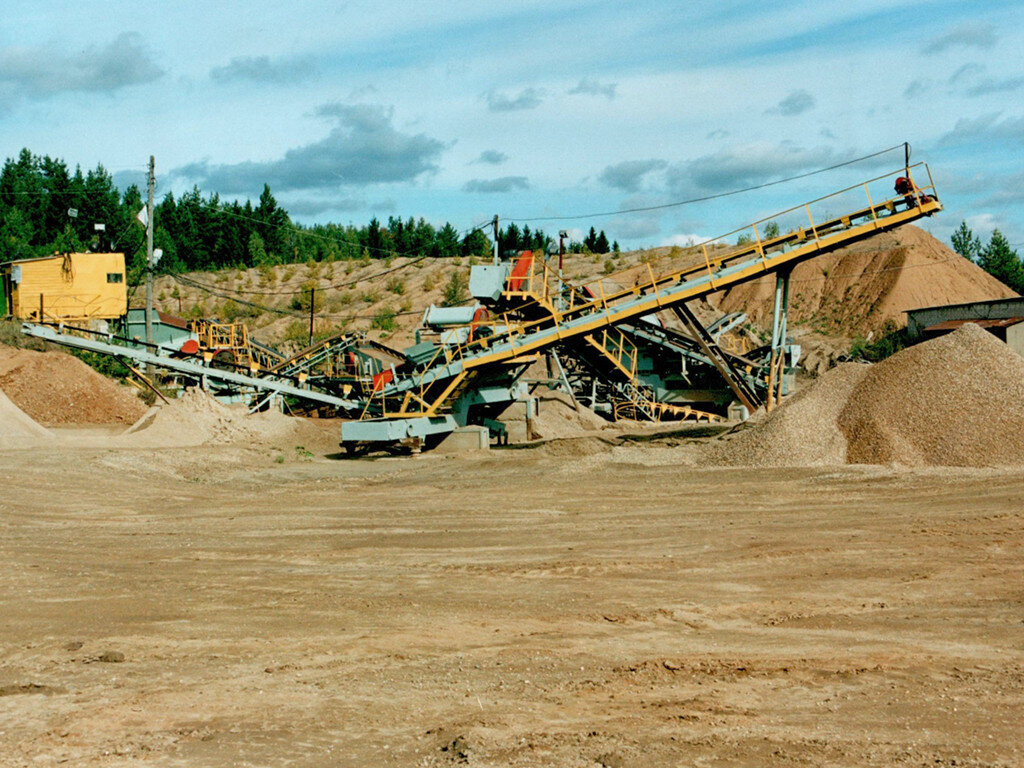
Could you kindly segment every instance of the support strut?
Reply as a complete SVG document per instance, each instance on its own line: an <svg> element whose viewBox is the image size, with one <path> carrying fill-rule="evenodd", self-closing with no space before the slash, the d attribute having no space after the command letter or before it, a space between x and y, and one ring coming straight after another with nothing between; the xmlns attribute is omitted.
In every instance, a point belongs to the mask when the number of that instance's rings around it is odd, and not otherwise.
<svg viewBox="0 0 1024 768"><path fill-rule="evenodd" d="M751 412L756 411L761 404L760 399L754 389L747 382L735 367L730 359L722 350L685 303L679 303L672 307L675 314L696 339L703 352L712 362L733 391L739 401Z"/></svg>
<svg viewBox="0 0 1024 768"><path fill-rule="evenodd" d="M782 395L785 371L785 358L786 338L788 330L788 320L790 269L777 272L773 318L773 326L767 397L765 402L766 410L770 411L779 404Z"/></svg>

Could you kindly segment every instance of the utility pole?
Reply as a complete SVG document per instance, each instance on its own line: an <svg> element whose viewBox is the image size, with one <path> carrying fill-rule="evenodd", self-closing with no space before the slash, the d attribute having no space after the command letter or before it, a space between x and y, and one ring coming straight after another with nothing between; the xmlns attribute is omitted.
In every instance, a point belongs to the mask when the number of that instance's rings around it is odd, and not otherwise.
<svg viewBox="0 0 1024 768"><path fill-rule="evenodd" d="M145 325L146 343L152 345L153 341L152 329L153 305L153 263L154 251L153 246L154 212L155 163L155 159L152 155L149 161L147 191L147 203L146 210L147 214L146 231L147 243L146 266L146 292Z"/></svg>
<svg viewBox="0 0 1024 768"><path fill-rule="evenodd" d="M557 275L558 279L558 309L564 309L565 300L564 293L563 264L563 260L565 251L564 244L568 234L566 230L560 230L558 234L559 238L559 252L558 271Z"/></svg>
<svg viewBox="0 0 1024 768"><path fill-rule="evenodd" d="M308 346L312 346L313 343L314 327L315 295L316 291L316 286L311 286L310 291L310 304L309 327L309 339Z"/></svg>
<svg viewBox="0 0 1024 768"><path fill-rule="evenodd" d="M495 215L492 223L494 232L493 255L493 261L494 265L498 265L500 263L499 250L499 235L500 231L499 226L499 219L498 215Z"/></svg>

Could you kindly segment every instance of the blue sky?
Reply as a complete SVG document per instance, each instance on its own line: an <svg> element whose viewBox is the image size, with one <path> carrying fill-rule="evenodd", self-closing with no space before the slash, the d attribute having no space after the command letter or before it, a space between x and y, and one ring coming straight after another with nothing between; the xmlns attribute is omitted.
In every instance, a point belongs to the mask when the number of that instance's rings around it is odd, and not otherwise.
<svg viewBox="0 0 1024 768"><path fill-rule="evenodd" d="M995 226L1024 246L1024 213L1018 199L1024 180L1024 3L866 0L858 2L604 2L515 0L502 4L471 2L241 2L201 3L58 2L7 0L0 29L0 152L10 158L24 147L90 168L101 162L123 183L141 178L149 154L156 155L159 193L198 188L230 198L258 197L264 180L297 221L367 222L371 217L414 216L467 228L498 214L503 220L526 219L545 230L602 228L624 247L673 243L722 233L755 219L901 165L901 153L754 193L656 211L564 220L548 218L660 205L800 174L909 140L916 159L929 162L947 210L925 226L943 240L964 218L985 238Z"/></svg>

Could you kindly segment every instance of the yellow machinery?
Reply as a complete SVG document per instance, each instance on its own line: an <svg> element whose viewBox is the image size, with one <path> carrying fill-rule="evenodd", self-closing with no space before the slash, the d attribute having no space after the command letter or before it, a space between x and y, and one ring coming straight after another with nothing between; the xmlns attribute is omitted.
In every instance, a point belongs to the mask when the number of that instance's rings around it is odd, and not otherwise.
<svg viewBox="0 0 1024 768"><path fill-rule="evenodd" d="M245 369L254 372L271 370L285 358L275 350L259 344L250 338L246 326L241 323L220 323L204 320L190 322L190 329L198 343L197 351L202 354L204 361L215 366L237 369Z"/></svg>
<svg viewBox="0 0 1024 768"><path fill-rule="evenodd" d="M7 313L24 320L40 322L61 322L88 326L100 321L112 320L124 316L127 310L127 300L124 253L68 253L38 258L13 261L0 267Z"/></svg>

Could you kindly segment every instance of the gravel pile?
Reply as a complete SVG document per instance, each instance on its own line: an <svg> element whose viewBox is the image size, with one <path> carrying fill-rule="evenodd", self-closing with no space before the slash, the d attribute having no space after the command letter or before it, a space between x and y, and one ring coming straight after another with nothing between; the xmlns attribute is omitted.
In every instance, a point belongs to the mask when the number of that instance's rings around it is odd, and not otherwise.
<svg viewBox="0 0 1024 768"><path fill-rule="evenodd" d="M323 430L311 420L286 416L278 411L250 414L244 405L224 405L200 389L189 389L182 396L165 405L153 407L123 434L114 439L119 446L151 448L230 444L259 447L303 445L311 448L323 442ZM337 429L331 425L331 436L336 435Z"/></svg>
<svg viewBox="0 0 1024 768"><path fill-rule="evenodd" d="M792 397L762 422L705 449L705 461L728 465L757 466L804 466L852 464L896 464L908 466L954 466L977 467L1024 465L1024 358L977 325L966 324L953 333L913 346L875 365L845 364L830 370L816 382Z"/></svg>
<svg viewBox="0 0 1024 768"><path fill-rule="evenodd" d="M45 426L100 424L131 424L146 412L146 407L133 390L102 375L77 358L60 351L43 352L0 345L0 387L17 406L35 420Z"/></svg>
<svg viewBox="0 0 1024 768"><path fill-rule="evenodd" d="M965 324L955 332L907 349L873 366L850 396L837 421L848 442L847 460L852 463L986 467L1024 464L1024 359L1002 342L975 324Z"/></svg>
<svg viewBox="0 0 1024 768"><path fill-rule="evenodd" d="M575 407L568 395L560 391L537 392L538 414L530 422L533 439L547 439L573 437L605 428L609 422L585 406Z"/></svg>
<svg viewBox="0 0 1024 768"><path fill-rule="evenodd" d="M719 444L712 443L707 450L707 459L713 463L736 466L813 466L842 464L846 462L847 442L836 420L850 395L867 374L871 365L847 363L831 369L815 382L787 399L762 422L736 434Z"/></svg>

